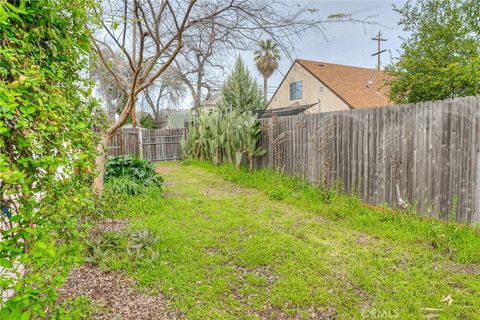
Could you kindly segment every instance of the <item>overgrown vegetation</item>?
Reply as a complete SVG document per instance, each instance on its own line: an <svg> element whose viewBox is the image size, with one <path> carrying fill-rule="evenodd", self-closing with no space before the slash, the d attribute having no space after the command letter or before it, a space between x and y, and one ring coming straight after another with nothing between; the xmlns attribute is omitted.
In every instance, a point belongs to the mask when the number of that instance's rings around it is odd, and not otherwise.
<svg viewBox="0 0 480 320"><path fill-rule="evenodd" d="M453 260L463 263L480 263L480 230L478 226L468 226L451 222L446 222L417 216L416 210L406 211L397 211L388 208L365 205L355 194L344 194L340 186L330 189L319 188L306 182L299 178L283 175L268 169L262 169L251 172L244 170L238 171L229 166L224 166L216 168L200 162L195 162L196 165L217 173L229 181L251 188L255 188L266 193L271 199L284 201L293 205L298 205L304 208L315 211L330 219L340 221L346 226L393 240L411 243L421 242L435 250L447 255Z"/></svg>
<svg viewBox="0 0 480 320"><path fill-rule="evenodd" d="M319 318L357 319L364 317L382 318L389 314L401 319L474 319L478 314L480 283L478 275L480 239L477 229L422 218L385 209L365 206L357 197L334 190L319 189L300 180L265 170L253 171L237 170L231 165L217 167L205 162L188 161L188 165L162 163L167 181L176 182L170 197L158 198L158 190L135 197L128 196L119 205L118 218L129 218L134 229L140 230L149 227L160 239L150 247L159 254L159 259L126 259L116 253L106 260L108 269L125 269L145 291L160 290L172 308L178 309L189 319L294 318L306 319L314 315Z"/></svg>
<svg viewBox="0 0 480 320"><path fill-rule="evenodd" d="M62 283L70 266L81 259L82 246L78 239L84 231L80 224L95 209L90 187L94 137L91 129L94 123L93 110L95 103L90 97L90 84L82 72L88 65L87 59L90 52L90 39L86 26L89 22L88 16L95 1L87 0L55 0L33 1L18 0L14 1L0 1L0 29L1 39L0 62L0 194L1 198L0 287L2 295L11 299L0 300L0 319L50 318L55 314L56 290Z"/></svg>
<svg viewBox="0 0 480 320"><path fill-rule="evenodd" d="M155 166L150 162L146 160L140 159L130 155L122 156L112 157L107 160L105 174L105 179L107 187L115 193L135 195L144 192L145 188L152 186L161 188L163 181L162 177L157 173L155 171Z"/></svg>
<svg viewBox="0 0 480 320"><path fill-rule="evenodd" d="M451 98L478 95L480 91L480 28L479 17L480 9L477 0L424 0L414 1L410 0L394 9L401 16L400 25L409 35L402 45L399 58L386 68L387 73L393 77L388 81L391 89L390 94L391 100L400 103L414 103L424 101L442 100Z"/></svg>
<svg viewBox="0 0 480 320"><path fill-rule="evenodd" d="M187 139L182 142L183 151L185 158L205 160L209 160L218 165L224 162L231 164L235 163L238 169L246 157L249 163L250 170L254 168L254 157L265 155L266 150L256 146L261 132L260 126L255 115L250 111L242 113L235 111L203 111L198 115L193 118L189 127Z"/></svg>

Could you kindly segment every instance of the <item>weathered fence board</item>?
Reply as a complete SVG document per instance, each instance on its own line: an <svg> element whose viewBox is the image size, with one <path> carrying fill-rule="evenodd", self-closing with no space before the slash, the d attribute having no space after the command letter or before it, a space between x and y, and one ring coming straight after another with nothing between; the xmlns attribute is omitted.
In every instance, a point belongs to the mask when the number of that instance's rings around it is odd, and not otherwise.
<svg viewBox="0 0 480 320"><path fill-rule="evenodd" d="M372 203L386 203L394 207L403 201L416 206L419 214L471 223L480 223L480 119L480 96L457 99L370 109L303 115L261 120L262 132L259 144L269 152L257 160L257 167L269 167L307 179L312 182L330 186L340 180L347 191L358 193L363 200Z"/></svg>
<svg viewBox="0 0 480 320"><path fill-rule="evenodd" d="M113 138L110 142L108 149L108 156L133 155L138 157L142 156L145 160L156 161L178 160L182 158L181 141L185 136L186 132L186 128L179 128L177 129L121 129Z"/></svg>

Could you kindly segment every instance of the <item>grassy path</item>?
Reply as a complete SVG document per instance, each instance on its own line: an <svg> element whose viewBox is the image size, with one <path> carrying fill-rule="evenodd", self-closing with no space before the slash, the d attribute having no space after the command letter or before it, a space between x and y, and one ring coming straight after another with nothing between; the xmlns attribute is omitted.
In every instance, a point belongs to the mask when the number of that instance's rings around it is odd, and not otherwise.
<svg viewBox="0 0 480 320"><path fill-rule="evenodd" d="M174 163L165 163L158 168L167 182L165 199L154 193L128 198L118 215L130 218L133 228L150 228L160 235L158 246L161 258L157 261L120 261L113 268L124 269L138 280L143 290L160 292L188 319L288 319L293 318L331 319L374 318L423 319L474 319L480 315L480 278L478 264L460 264L443 253L424 244L401 241L382 236L380 232L364 232L359 228L352 228L338 220L327 218L317 211L283 201L255 189L244 188L223 179L209 170L193 165L186 166ZM334 208L343 211L355 210L355 204L342 199Z"/></svg>

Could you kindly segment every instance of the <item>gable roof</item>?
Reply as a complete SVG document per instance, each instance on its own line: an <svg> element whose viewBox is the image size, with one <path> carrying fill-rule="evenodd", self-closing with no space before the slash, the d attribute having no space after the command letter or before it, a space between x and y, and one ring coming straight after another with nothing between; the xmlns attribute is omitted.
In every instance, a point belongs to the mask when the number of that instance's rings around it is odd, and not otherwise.
<svg viewBox="0 0 480 320"><path fill-rule="evenodd" d="M388 97L388 88L384 83L386 76L382 70L374 70L365 68L321 62L298 59L293 63L297 62L302 66L340 98L348 105L352 108L357 109L392 105L393 104ZM371 81L370 87L366 86Z"/></svg>
<svg viewBox="0 0 480 320"><path fill-rule="evenodd" d="M166 108L168 109L163 109L160 111L162 115L166 117L167 119L167 126L170 128L184 128L185 126L185 121L188 115L188 109L178 109Z"/></svg>

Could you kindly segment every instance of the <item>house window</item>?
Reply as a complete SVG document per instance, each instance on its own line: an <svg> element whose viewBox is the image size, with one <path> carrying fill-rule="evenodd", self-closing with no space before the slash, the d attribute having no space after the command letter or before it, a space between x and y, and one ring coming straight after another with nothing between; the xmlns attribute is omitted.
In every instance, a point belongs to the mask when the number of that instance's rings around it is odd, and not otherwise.
<svg viewBox="0 0 480 320"><path fill-rule="evenodd" d="M298 82L294 82L290 83L290 100L295 100L302 99L303 97L303 81L296 81Z"/></svg>

